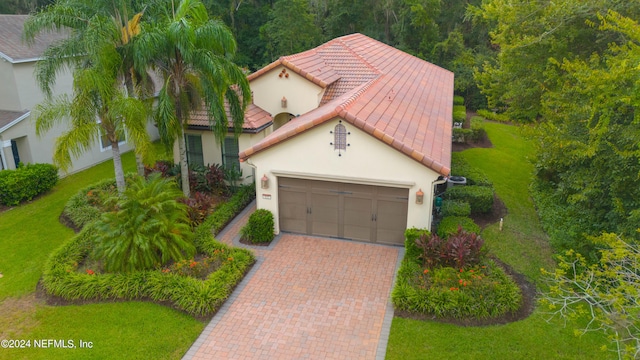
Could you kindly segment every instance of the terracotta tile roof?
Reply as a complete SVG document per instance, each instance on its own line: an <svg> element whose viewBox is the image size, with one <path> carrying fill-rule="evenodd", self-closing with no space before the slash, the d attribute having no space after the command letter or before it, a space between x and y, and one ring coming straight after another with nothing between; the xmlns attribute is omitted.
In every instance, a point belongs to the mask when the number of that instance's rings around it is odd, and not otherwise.
<svg viewBox="0 0 640 360"><path fill-rule="evenodd" d="M28 15L0 15L0 57L4 58L11 63L17 63L37 60L43 55L46 48L57 40L62 39L67 35L63 32L54 33L50 32L41 34L37 37L32 45L28 45L22 41L22 35L24 22L28 17Z"/></svg>
<svg viewBox="0 0 640 360"><path fill-rule="evenodd" d="M273 119L269 113L252 103L247 108L245 112L245 118L243 126L243 132L254 132L262 129L272 123ZM205 110L200 110L199 111L193 112L188 122L188 125L195 128L209 128L209 121ZM232 128L231 121L228 126Z"/></svg>
<svg viewBox="0 0 640 360"><path fill-rule="evenodd" d="M358 74L346 75L343 83L339 85L339 79L326 84L327 90L321 106L292 120L252 147L239 154L242 160L324 122L338 117L345 120L440 174L448 175L450 171L453 91L453 73L361 34L352 34L331 41L299 55L305 59L316 57L324 58L327 65L335 66L334 72L338 74L354 69ZM285 57L253 74L250 79L257 77L280 65L296 64L297 55ZM309 74L313 69L302 68L298 62L298 68L289 69ZM331 95L326 95L333 83L335 87ZM317 83L321 78L312 76L310 80ZM322 74L329 74L331 70L323 69ZM321 62L316 59L313 66L317 67Z"/></svg>

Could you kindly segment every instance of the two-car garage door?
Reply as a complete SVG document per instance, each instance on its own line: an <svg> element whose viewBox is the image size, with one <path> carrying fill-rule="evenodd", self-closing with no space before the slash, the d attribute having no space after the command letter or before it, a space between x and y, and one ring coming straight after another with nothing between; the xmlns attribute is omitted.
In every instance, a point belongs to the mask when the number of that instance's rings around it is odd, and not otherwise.
<svg viewBox="0 0 640 360"><path fill-rule="evenodd" d="M402 245L404 241L404 232L407 223L408 189L367 185L311 180L279 177L279 216L280 230L285 231L314 235L337 237L378 243Z"/></svg>

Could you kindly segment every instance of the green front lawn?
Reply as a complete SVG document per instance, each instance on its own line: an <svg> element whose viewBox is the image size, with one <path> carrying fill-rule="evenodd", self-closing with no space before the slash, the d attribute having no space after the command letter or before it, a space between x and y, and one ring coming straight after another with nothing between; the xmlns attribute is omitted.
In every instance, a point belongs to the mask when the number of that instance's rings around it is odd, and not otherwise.
<svg viewBox="0 0 640 360"><path fill-rule="evenodd" d="M393 320L387 351L387 359L556 359L615 358L615 354L602 352L599 348L607 342L604 336L598 333L592 333L579 337L574 334L574 327L569 324L566 328L562 320L546 321L548 316L538 309L529 318L511 324L482 327L468 327L398 318ZM466 150L454 156L462 156L468 163L481 169L493 183L497 194L507 206L508 214L504 219L503 231L499 230L498 223L483 229L482 236L490 252L509 264L539 286L540 268L554 269L553 253L540 223L528 191L533 169L529 159L533 151L532 145L521 136L517 127L494 123L485 123L485 127L494 147L486 149L478 148Z"/></svg>
<svg viewBox="0 0 640 360"><path fill-rule="evenodd" d="M0 339L42 339L73 340L77 346L79 340L90 341L94 344L92 349L30 349L16 350L0 349L0 359L26 359L77 358L110 359L118 358L177 359L183 355L204 328L204 324L182 313L156 304L141 302L106 303L78 306L51 307L44 304L34 296L36 285L41 276L44 263L51 253L75 233L59 223L58 218L68 199L80 189L100 180L113 177L113 163L109 161L84 171L64 178L48 193L33 202L16 207L0 214L0 272L3 276L0 280ZM135 162L132 152L123 155L125 171L135 171Z"/></svg>

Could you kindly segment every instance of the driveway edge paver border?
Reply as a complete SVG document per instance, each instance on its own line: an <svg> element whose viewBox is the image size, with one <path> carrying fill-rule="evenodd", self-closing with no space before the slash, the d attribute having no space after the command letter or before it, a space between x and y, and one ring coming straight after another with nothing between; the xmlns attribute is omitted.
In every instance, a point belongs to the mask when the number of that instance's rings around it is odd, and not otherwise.
<svg viewBox="0 0 640 360"><path fill-rule="evenodd" d="M391 299L391 294L395 286L397 279L397 274L400 267L402 261L404 257L405 251L404 247L398 247L398 256L394 273L394 275L389 295L388 301L382 326L379 340L378 345L376 352L376 360L383 360L386 358L386 354L391 327L394 315L394 308Z"/></svg>

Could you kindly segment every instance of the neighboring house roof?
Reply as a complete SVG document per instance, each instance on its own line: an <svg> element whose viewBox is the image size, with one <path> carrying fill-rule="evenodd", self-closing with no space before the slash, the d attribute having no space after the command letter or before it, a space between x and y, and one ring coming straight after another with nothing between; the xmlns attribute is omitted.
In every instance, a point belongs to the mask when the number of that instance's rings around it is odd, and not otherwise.
<svg viewBox="0 0 640 360"><path fill-rule="evenodd" d="M245 111L243 128L243 132L249 133L253 133L261 131L265 128L272 124L273 119L269 113L252 103L249 105ZM189 128L196 129L210 129L209 120L205 110L199 110L192 113L188 123ZM229 125L230 131L233 131L233 126L230 120ZM227 112L228 117L229 119L231 115Z"/></svg>
<svg viewBox="0 0 640 360"><path fill-rule="evenodd" d="M20 112L12 111L0 110L0 134L12 126L28 116L30 112L28 111L24 111Z"/></svg>
<svg viewBox="0 0 640 360"><path fill-rule="evenodd" d="M0 15L0 57L12 63L30 62L39 60L48 46L57 41L62 39L67 36L65 32L43 32L35 38L33 44L29 45L22 41L23 26L25 21L29 15Z"/></svg>
<svg viewBox="0 0 640 360"><path fill-rule="evenodd" d="M283 57L248 77L250 81L281 65L326 89L319 107L290 121L255 145L239 154L242 160L257 153L337 117L341 118L437 172L446 176L450 173L453 93L454 76L451 72L361 34L352 34L332 40L318 47L299 54Z"/></svg>

